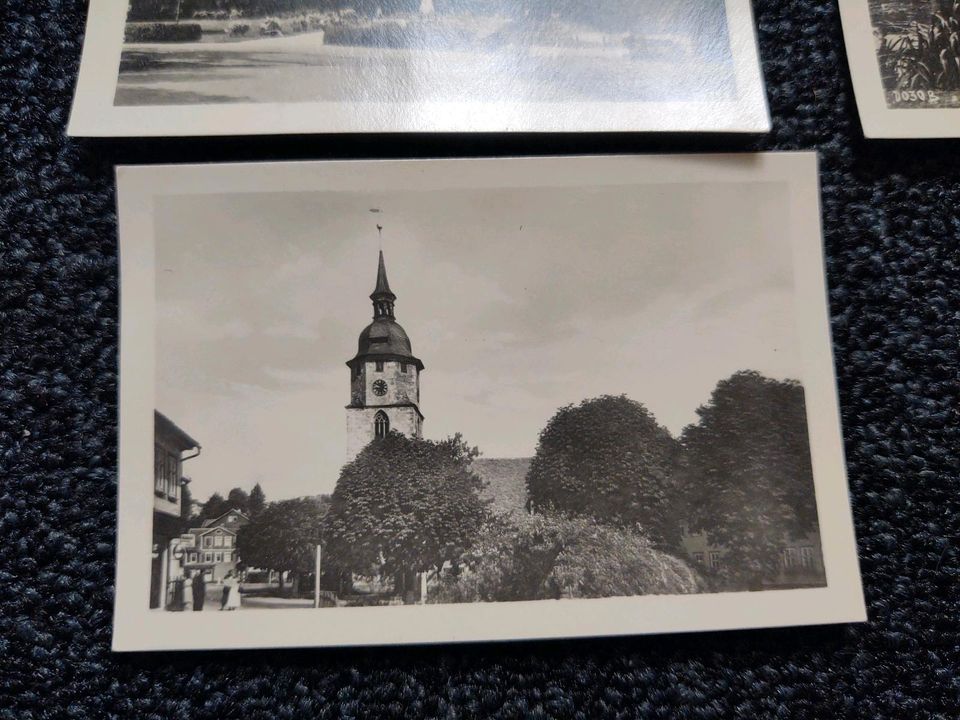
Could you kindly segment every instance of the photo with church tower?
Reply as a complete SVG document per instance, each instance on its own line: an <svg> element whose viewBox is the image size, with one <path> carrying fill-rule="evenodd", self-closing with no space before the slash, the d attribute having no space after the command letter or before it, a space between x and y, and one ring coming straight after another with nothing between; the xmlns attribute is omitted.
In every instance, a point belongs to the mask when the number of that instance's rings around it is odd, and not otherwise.
<svg viewBox="0 0 960 720"><path fill-rule="evenodd" d="M665 183L592 185L502 187L182 194L157 197L155 208L154 508L149 607L185 612L427 605L757 592L826 586L813 473L790 241L781 230L790 199L783 184Z"/></svg>

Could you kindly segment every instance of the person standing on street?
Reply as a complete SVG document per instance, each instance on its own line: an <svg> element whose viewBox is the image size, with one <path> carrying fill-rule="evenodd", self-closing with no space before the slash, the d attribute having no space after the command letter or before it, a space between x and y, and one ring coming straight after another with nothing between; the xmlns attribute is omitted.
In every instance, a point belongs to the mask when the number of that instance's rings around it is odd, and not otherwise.
<svg viewBox="0 0 960 720"><path fill-rule="evenodd" d="M206 584L203 571L201 570L195 573L192 579L192 585L191 589L193 605L193 611L202 611L204 606L206 589Z"/></svg>
<svg viewBox="0 0 960 720"><path fill-rule="evenodd" d="M226 608L228 600L232 587L232 572L228 571L222 581L223 588L222 589L220 611L224 610Z"/></svg>

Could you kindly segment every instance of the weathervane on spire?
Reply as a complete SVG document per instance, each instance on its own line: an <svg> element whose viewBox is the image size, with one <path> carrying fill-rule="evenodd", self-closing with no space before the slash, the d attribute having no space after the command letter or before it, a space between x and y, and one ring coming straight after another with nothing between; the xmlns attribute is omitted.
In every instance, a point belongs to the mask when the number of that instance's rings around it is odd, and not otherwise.
<svg viewBox="0 0 960 720"><path fill-rule="evenodd" d="M379 248L382 252L382 233L383 227L379 222L376 226L378 233ZM370 208L370 214L378 214L382 211L378 208Z"/></svg>

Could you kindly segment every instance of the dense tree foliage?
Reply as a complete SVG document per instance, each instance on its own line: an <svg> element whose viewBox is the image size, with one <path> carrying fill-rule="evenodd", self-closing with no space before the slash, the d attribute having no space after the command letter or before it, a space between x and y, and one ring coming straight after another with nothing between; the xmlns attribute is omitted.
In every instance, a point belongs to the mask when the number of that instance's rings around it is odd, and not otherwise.
<svg viewBox="0 0 960 720"><path fill-rule="evenodd" d="M219 492L214 492L202 505L197 520L215 519L231 510L238 510L248 516L254 515L261 511L266 506L266 496L258 482L249 494L241 488L235 487L230 490L225 499Z"/></svg>
<svg viewBox="0 0 960 720"><path fill-rule="evenodd" d="M228 502L220 493L214 492L201 507L200 515L200 519L213 519L222 515L230 509Z"/></svg>
<svg viewBox="0 0 960 720"><path fill-rule="evenodd" d="M665 516L669 476L678 451L678 445L666 429L659 425L643 405L624 396L605 396L562 408L551 419L541 434L526 480L529 504L534 511L556 511L563 514L591 516L602 522L625 526L639 526L653 539L660 542L670 538L675 521Z"/></svg>
<svg viewBox="0 0 960 720"><path fill-rule="evenodd" d="M328 552L339 567L362 574L378 573L388 576L442 567L445 562L455 560L471 543L487 516L486 503L480 497L482 482L469 465L478 452L466 445L459 435L442 442L413 439L392 432L387 438L370 444L350 463L343 468L335 489L325 527Z"/></svg>
<svg viewBox="0 0 960 720"><path fill-rule="evenodd" d="M248 514L253 519L262 512L266 505L266 496L260 484L256 482L249 495L247 508Z"/></svg>
<svg viewBox="0 0 960 720"><path fill-rule="evenodd" d="M648 539L635 531L601 524L590 518L570 518L534 515L522 519L515 525L500 518L487 523L471 549L462 556L453 571L445 574L431 600L437 602L517 601L524 600L694 593L704 590L700 577L682 560L654 548Z"/></svg>
<svg viewBox="0 0 960 720"><path fill-rule="evenodd" d="M711 543L727 546L723 571L733 582L751 586L778 573L781 548L790 536L811 531L817 520L803 388L798 382L770 380L756 372L741 372L719 382L707 404L698 409L699 423L686 428L681 439L683 451L677 478L691 530L705 530Z"/></svg>
<svg viewBox="0 0 960 720"><path fill-rule="evenodd" d="M184 529L190 528L193 517L193 498L188 483L184 483L181 488L181 495L180 518Z"/></svg>
<svg viewBox="0 0 960 720"><path fill-rule="evenodd" d="M290 572L295 576L312 573L315 566L316 545L321 543L323 520L329 506L329 499L324 496L277 501L269 504L249 523L240 528L237 538L238 553L246 566Z"/></svg>
<svg viewBox="0 0 960 720"><path fill-rule="evenodd" d="M226 503L229 509L236 509L245 514L249 514L249 496L247 492L239 487L235 487L230 490L226 499Z"/></svg>

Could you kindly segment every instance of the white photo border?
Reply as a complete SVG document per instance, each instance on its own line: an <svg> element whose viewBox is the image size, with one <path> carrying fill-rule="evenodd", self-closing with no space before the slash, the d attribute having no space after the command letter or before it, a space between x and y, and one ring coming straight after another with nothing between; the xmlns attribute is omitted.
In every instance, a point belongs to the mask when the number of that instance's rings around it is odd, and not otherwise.
<svg viewBox="0 0 960 720"><path fill-rule="evenodd" d="M729 155L568 157L450 160L356 161L121 167L117 168L120 253L120 377L117 565L113 649L119 651L381 645L589 637L855 622L867 619L847 487L830 333L821 237L816 155L812 153L766 153ZM239 613L174 613L148 609L154 485L146 481L153 471L155 336L155 200L165 195L279 192L388 192L395 189L548 188L686 183L757 183L781 183L788 187L789 213L782 226L793 247L795 302L815 487L827 585L819 588L746 592L485 603L313 609L249 609Z"/></svg>
<svg viewBox="0 0 960 720"><path fill-rule="evenodd" d="M888 106L876 51L868 0L838 0L849 67L862 129L865 137L878 139L945 138L960 136L960 108L892 108Z"/></svg>
<svg viewBox="0 0 960 720"><path fill-rule="evenodd" d="M726 0L727 24L739 98L728 102L691 102L445 103L441 102L385 103L313 102L114 106L128 3L115 0L90 0L84 47L67 135L85 137L254 135L263 134L459 132L767 132L771 128L750 0Z"/></svg>

